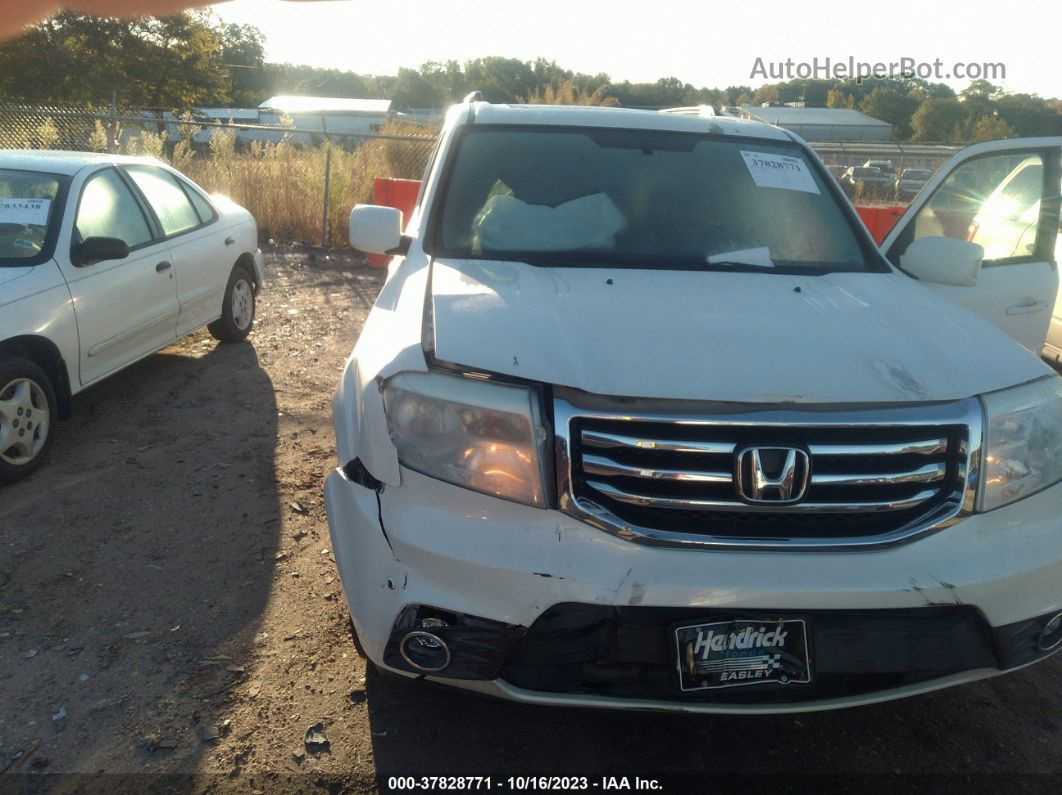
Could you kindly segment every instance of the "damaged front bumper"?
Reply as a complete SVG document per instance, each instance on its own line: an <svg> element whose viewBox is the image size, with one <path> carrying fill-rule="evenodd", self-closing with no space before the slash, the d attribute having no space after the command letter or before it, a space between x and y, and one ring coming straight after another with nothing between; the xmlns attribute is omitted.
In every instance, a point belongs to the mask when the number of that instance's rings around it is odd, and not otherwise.
<svg viewBox="0 0 1062 795"><path fill-rule="evenodd" d="M546 704L707 712L794 712L872 703L993 676L1035 662L1058 650L1044 645L1041 636L1062 605L1062 523L1057 516L1062 487L1058 486L989 514L977 515L915 542L877 551L842 553L764 553L696 551L651 547L619 539L563 514L494 499L402 469L402 485L375 492L337 470L328 477L325 491L334 553L357 632L368 658L386 669L513 700ZM674 686L675 659L668 635L675 624L762 617L780 621L799 617L808 621L815 677L810 685L740 687L684 693Z"/></svg>

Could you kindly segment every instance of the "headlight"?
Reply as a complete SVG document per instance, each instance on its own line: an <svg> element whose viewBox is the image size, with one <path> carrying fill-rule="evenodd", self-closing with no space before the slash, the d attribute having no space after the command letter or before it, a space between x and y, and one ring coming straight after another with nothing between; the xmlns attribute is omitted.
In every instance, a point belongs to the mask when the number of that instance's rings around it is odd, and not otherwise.
<svg viewBox="0 0 1062 795"><path fill-rule="evenodd" d="M402 464L421 473L461 486L495 496L544 508L547 504L544 468L548 435L539 416L537 400L530 389L441 374L404 373L386 383L383 394L390 434Z"/></svg>
<svg viewBox="0 0 1062 795"><path fill-rule="evenodd" d="M1025 497L1062 480L1062 377L1049 377L1017 387L983 395L987 418L985 437L985 460L980 510L991 510Z"/></svg>

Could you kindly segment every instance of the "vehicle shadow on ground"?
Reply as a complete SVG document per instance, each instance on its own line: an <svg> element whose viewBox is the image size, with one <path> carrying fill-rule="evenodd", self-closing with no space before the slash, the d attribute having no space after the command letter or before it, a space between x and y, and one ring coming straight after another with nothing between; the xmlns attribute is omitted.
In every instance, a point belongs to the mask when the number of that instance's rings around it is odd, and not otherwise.
<svg viewBox="0 0 1062 795"><path fill-rule="evenodd" d="M0 631L7 631L0 670L3 752L34 746L50 772L98 771L104 758L129 761L107 772L150 772L155 769L194 770L210 746L210 736L229 690L243 679L243 663L252 653L257 625L269 597L280 524L279 503L274 470L277 412L273 386L252 345L219 345L201 333L148 358L75 398L72 419L61 424L48 462L32 477L0 493L0 568L8 579L0 590Z"/></svg>
<svg viewBox="0 0 1062 795"><path fill-rule="evenodd" d="M920 775L1006 773L1035 773L1042 785L1046 774L1058 774L1057 762L1046 758L1042 751L1062 738L1057 682L1062 674L1062 658L1057 657L1038 666L1009 676L893 702L850 709L790 715L703 716L539 707L496 701L418 682L392 682L369 670L367 690L378 786L385 791L391 776L453 775L502 777L527 775L660 777L672 783L695 784L681 777L693 774L708 789L713 778L718 787L731 775L783 774L792 788L794 775Z"/></svg>

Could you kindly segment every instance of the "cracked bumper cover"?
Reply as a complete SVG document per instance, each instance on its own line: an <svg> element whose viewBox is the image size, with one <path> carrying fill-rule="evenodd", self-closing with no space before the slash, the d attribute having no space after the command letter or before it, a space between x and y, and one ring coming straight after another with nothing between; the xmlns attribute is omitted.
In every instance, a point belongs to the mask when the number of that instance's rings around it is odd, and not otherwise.
<svg viewBox="0 0 1062 795"><path fill-rule="evenodd" d="M549 609L565 603L605 609L619 615L650 608L672 608L688 615L768 611L807 612L867 611L864 615L905 609L920 616L948 606L957 616L974 617L991 657L971 652L969 668L916 681L898 679L856 694L818 694L805 701L786 699L786 703L734 702L695 703L656 698L650 693L625 698L591 693L552 692L520 686L535 678L501 675L486 682L432 675L429 679L515 700L552 704L716 712L764 712L820 709L874 702L992 676L1032 660L1009 651L1007 644L1028 643L1029 621L1062 609L1062 485L996 511L975 516L918 541L883 550L847 553L755 553L694 551L649 547L618 539L559 512L533 508L488 497L403 469L401 487L386 487L379 496L336 470L327 479L325 493L334 553L356 629L367 655L378 665L396 670L387 648L399 616L410 606L427 605L512 627L531 628Z"/></svg>

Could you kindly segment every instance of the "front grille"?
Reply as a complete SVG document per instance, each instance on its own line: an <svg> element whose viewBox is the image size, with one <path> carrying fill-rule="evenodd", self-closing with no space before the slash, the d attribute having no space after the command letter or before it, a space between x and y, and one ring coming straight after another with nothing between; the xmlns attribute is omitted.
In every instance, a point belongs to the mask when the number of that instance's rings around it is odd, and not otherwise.
<svg viewBox="0 0 1062 795"><path fill-rule="evenodd" d="M567 508L638 536L694 537L758 542L831 541L890 537L959 512L969 476L971 424L961 411L943 421L911 422L909 418L901 424L850 424L845 416L799 415L791 422L756 423L754 416L734 423L690 416L667 418L629 414L581 413L575 409L558 412L567 422L568 461ZM748 456L741 451L752 448L763 449L765 458L787 449L799 451L801 466L794 470L802 488L794 488L792 501L776 500L753 501L748 494Z"/></svg>

